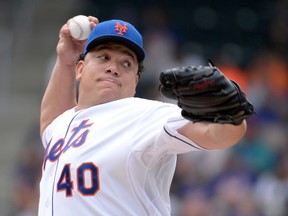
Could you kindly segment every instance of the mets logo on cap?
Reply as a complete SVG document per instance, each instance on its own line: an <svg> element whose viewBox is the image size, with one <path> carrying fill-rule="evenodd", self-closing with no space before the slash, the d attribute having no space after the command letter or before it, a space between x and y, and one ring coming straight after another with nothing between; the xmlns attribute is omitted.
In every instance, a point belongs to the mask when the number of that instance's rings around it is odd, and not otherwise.
<svg viewBox="0 0 288 216"><path fill-rule="evenodd" d="M127 25L128 24L121 25L121 23L120 22L116 22L115 27L115 31L118 32L119 35L123 35L123 33L127 33L128 28Z"/></svg>

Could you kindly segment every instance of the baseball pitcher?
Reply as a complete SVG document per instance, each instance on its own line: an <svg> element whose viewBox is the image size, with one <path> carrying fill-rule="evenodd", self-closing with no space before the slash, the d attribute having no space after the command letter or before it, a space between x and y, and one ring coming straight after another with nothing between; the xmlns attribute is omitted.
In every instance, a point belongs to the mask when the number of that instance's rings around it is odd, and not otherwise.
<svg viewBox="0 0 288 216"><path fill-rule="evenodd" d="M172 68L162 72L160 76L160 91L164 96L177 100L178 105L134 97L146 56L141 35L132 24L122 20L111 20L99 22L97 18L90 16L89 21L92 30L87 40L77 40L72 37L68 27L69 20L61 29L59 42L57 46L57 59L41 104L40 130L45 151L40 188L39 215L44 216L96 216L162 216L170 215L171 210L169 195L170 186L175 170L177 154L227 148L237 143L245 134L247 127L245 120L254 113L252 105L236 83L226 78L217 67L211 63L206 66ZM76 101L76 92L75 79L79 83Z"/></svg>

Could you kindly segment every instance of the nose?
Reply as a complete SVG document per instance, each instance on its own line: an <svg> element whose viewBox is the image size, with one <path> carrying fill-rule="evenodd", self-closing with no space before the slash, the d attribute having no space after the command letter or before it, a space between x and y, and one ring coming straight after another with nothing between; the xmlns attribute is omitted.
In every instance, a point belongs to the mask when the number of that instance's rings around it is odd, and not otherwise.
<svg viewBox="0 0 288 216"><path fill-rule="evenodd" d="M116 63L114 63L110 62L110 63L106 68L106 73L110 73L115 76L119 76L119 74Z"/></svg>

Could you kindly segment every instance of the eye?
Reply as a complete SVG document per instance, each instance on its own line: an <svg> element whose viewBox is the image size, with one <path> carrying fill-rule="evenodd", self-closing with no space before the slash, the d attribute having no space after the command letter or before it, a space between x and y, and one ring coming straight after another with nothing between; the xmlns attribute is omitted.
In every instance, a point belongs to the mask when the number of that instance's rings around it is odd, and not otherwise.
<svg viewBox="0 0 288 216"><path fill-rule="evenodd" d="M123 62L124 67L131 67L131 62L127 60Z"/></svg>
<svg viewBox="0 0 288 216"><path fill-rule="evenodd" d="M104 54L100 55L96 58L98 58L102 60L109 60L109 59L108 55Z"/></svg>

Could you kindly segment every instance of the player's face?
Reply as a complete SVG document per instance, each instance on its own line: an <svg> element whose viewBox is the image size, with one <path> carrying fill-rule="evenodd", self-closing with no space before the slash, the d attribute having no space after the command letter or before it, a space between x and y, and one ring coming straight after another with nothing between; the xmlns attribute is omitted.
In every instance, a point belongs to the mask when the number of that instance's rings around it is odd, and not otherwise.
<svg viewBox="0 0 288 216"><path fill-rule="evenodd" d="M84 61L79 61L76 68L76 79L80 81L79 89L78 108L84 108L103 103L115 100L134 96L136 87L139 79L137 72L138 70L138 62L135 53L125 46L120 44L116 44L106 43L108 44L99 45L87 54Z"/></svg>

